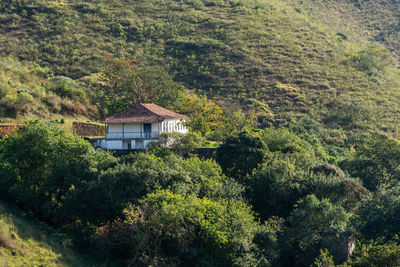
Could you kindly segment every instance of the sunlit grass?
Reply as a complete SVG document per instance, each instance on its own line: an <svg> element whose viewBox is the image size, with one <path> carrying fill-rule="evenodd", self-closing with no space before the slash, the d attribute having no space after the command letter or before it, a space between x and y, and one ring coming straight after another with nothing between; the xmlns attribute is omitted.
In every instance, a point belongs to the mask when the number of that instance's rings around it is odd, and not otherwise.
<svg viewBox="0 0 400 267"><path fill-rule="evenodd" d="M13 214L0 202L0 266L91 266L90 262L83 259L83 257L70 249L71 243L66 239L63 240L54 232L39 226L38 223L26 218Z"/></svg>

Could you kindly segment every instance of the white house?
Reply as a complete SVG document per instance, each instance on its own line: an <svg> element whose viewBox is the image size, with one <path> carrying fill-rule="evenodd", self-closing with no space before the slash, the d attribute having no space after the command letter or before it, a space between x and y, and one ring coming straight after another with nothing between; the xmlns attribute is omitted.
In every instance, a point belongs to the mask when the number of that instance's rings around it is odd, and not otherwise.
<svg viewBox="0 0 400 267"><path fill-rule="evenodd" d="M187 117L166 109L155 104L138 104L132 108L120 113L107 118L102 122L106 125L105 130L105 139L98 139L94 145L101 148L106 149L120 150L121 149L137 149L144 148L150 142L157 142L161 133L164 132L174 132L187 133L188 131L184 123L187 119Z"/></svg>

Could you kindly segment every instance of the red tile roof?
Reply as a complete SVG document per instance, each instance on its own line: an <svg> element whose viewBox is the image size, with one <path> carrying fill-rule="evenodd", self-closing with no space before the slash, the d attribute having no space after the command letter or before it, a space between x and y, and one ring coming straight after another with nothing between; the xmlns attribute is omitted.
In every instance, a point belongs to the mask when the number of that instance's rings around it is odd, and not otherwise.
<svg viewBox="0 0 400 267"><path fill-rule="evenodd" d="M127 110L109 117L102 122L108 124L131 123L142 123L161 122L167 119L173 118L182 119L187 119L186 115L182 115L166 109L162 107L155 104L139 104Z"/></svg>

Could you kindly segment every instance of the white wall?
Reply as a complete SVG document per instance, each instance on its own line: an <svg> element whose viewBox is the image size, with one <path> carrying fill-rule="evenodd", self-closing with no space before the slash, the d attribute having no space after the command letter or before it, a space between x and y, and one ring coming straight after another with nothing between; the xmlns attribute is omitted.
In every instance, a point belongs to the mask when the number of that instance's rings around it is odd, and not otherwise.
<svg viewBox="0 0 400 267"><path fill-rule="evenodd" d="M116 150L123 149L123 146L122 141L117 140L113 140L99 139L96 144L95 147L99 147L103 149L114 149Z"/></svg>
<svg viewBox="0 0 400 267"><path fill-rule="evenodd" d="M152 132L158 132L159 133L161 129L159 129L159 123L157 122L153 123L150 124L152 125L151 128Z"/></svg>
<svg viewBox="0 0 400 267"><path fill-rule="evenodd" d="M97 148L115 150L128 149L128 144L125 142L118 140L99 139L94 143L94 147ZM142 149L146 147L150 142L158 142L158 140L157 139L153 139L151 140L131 140L131 149Z"/></svg>
<svg viewBox="0 0 400 267"><path fill-rule="evenodd" d="M143 127L141 123L136 123L134 124L125 124L124 127L124 137L127 138L140 138L141 134L142 131L143 133Z"/></svg>
<svg viewBox="0 0 400 267"><path fill-rule="evenodd" d="M111 139L118 138L122 138L123 127L122 124L109 124L108 127L107 138L113 138Z"/></svg>
<svg viewBox="0 0 400 267"><path fill-rule="evenodd" d="M185 121L180 119L167 119L161 123L155 122L151 124L151 136L149 135L145 136L144 134L143 123L121 124L109 124L107 133L106 138L109 139L121 139L125 138L132 139L138 139L149 138L153 140L157 139L159 135L156 133L167 132L173 132L186 133L189 131L184 124ZM136 144L132 144L132 148L134 148ZM114 149L113 147L109 149Z"/></svg>
<svg viewBox="0 0 400 267"><path fill-rule="evenodd" d="M177 119L166 119L163 123L162 131L160 132L174 132L187 133L188 131L188 130L184 124L185 120Z"/></svg>
<svg viewBox="0 0 400 267"><path fill-rule="evenodd" d="M144 132L144 128L143 123L134 123L130 124L110 124L108 127L107 138L113 139L132 138L142 138L144 137L143 132ZM161 131L161 127L159 127L160 123L156 122L152 123L151 124L151 128L152 136L156 137L155 133L160 133Z"/></svg>
<svg viewBox="0 0 400 267"><path fill-rule="evenodd" d="M135 142L135 146L131 148L138 149L142 149L144 147L144 143L143 140L138 140Z"/></svg>

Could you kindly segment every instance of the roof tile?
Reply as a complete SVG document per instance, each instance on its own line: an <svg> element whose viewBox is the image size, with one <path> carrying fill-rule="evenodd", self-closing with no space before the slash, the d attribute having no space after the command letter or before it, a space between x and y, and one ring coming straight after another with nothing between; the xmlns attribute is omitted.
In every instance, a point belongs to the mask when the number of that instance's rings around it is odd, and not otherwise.
<svg viewBox="0 0 400 267"><path fill-rule="evenodd" d="M187 119L186 115L179 114L152 103L141 103L127 110L109 117L102 122L107 124L130 123L142 123L161 122L167 119L172 118Z"/></svg>

